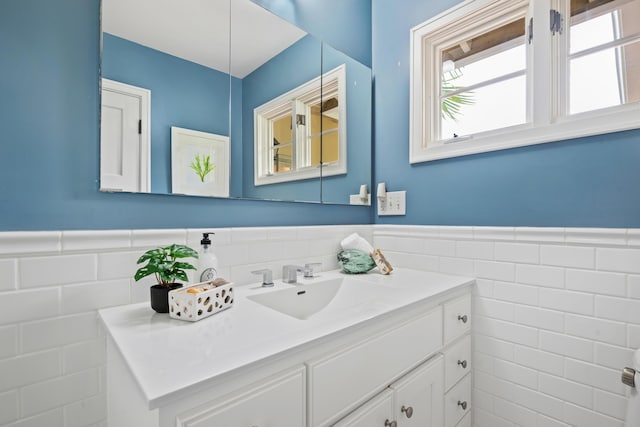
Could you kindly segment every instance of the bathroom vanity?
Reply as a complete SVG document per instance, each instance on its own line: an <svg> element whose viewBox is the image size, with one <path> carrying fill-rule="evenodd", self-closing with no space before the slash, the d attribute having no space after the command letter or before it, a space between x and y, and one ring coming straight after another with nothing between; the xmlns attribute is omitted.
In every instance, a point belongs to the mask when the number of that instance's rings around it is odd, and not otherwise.
<svg viewBox="0 0 640 427"><path fill-rule="evenodd" d="M427 426L470 427L470 320L470 278L401 269L387 276L375 273L353 276L328 271L294 285L278 283L272 288L262 288L259 284L236 287L234 306L230 309L195 323L185 322L152 312L146 303L101 310L100 315L108 333L107 370L108 418L110 426L186 427L275 426L279 427L362 426Z"/></svg>

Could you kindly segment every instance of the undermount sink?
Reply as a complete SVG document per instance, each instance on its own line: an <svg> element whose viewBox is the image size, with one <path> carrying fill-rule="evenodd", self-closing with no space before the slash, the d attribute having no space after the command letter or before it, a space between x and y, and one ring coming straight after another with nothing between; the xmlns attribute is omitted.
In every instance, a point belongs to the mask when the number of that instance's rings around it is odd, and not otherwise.
<svg viewBox="0 0 640 427"><path fill-rule="evenodd" d="M337 278L314 283L297 285L287 289L277 290L255 295L248 296L248 299L277 311L302 320L307 319L316 313L322 310L330 304L334 299L342 286L343 282L343 278Z"/></svg>

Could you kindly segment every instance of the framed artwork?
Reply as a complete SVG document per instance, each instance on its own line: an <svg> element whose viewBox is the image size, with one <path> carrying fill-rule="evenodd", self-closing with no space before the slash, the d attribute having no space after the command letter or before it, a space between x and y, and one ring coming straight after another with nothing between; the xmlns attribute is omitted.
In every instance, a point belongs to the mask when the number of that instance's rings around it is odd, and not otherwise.
<svg viewBox="0 0 640 427"><path fill-rule="evenodd" d="M229 138L225 136L176 127L171 127L171 162L172 194L194 195L216 197L229 197L230 155Z"/></svg>

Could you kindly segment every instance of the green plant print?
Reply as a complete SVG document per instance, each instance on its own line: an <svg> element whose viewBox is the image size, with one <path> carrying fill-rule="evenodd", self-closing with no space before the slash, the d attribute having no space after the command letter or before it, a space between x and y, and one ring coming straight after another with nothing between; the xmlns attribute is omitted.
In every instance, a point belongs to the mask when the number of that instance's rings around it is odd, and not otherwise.
<svg viewBox="0 0 640 427"><path fill-rule="evenodd" d="M204 183L205 177L215 169L215 164L211 162L209 155L204 155L200 156L200 154L196 154L195 159L191 162L190 166L195 172L199 177L202 183Z"/></svg>

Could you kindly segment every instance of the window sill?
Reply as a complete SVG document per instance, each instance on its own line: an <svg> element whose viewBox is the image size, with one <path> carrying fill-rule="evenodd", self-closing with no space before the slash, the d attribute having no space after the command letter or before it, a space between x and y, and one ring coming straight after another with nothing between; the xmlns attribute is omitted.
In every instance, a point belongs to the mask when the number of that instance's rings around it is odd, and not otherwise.
<svg viewBox="0 0 640 427"><path fill-rule="evenodd" d="M254 177L254 185L258 186L283 183L288 182L292 182L309 179L346 174L347 172L345 165L334 164L330 164L322 167L318 166L314 166L301 170L289 172L281 172L270 176Z"/></svg>
<svg viewBox="0 0 640 427"><path fill-rule="evenodd" d="M474 135L470 137L462 137L460 142L447 141L447 143L440 141L431 143L426 147L421 146L421 142L417 138L411 141L410 163L417 163L482 153L527 146L559 141L640 128L640 103L637 103L601 110L582 113L567 117L553 124L541 126L521 125Z"/></svg>

